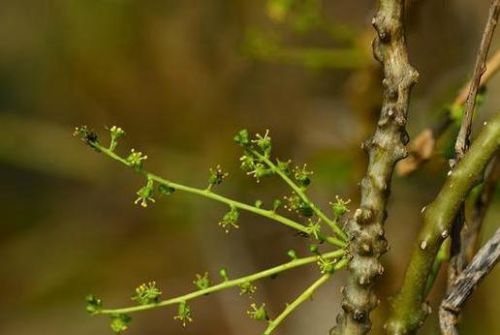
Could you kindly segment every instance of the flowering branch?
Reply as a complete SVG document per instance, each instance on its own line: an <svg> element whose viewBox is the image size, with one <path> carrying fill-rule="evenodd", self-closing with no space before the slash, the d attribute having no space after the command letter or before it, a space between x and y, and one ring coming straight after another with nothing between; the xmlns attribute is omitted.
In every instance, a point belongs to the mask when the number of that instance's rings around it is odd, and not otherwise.
<svg viewBox="0 0 500 335"><path fill-rule="evenodd" d="M293 190L300 198L304 203L308 205L317 216L322 220L327 223L338 236L345 241L347 241L348 237L346 233L332 220L326 216L322 210L309 200L304 191L304 187L300 187L281 169L280 169L268 158L254 150L251 150L253 154L263 161L266 165L278 174Z"/></svg>
<svg viewBox="0 0 500 335"><path fill-rule="evenodd" d="M153 194L154 192L154 183L157 183L159 192L166 194L170 194L176 190L182 191L200 196L223 203L229 206L230 210L223 218L219 224L227 231L232 227L238 228L236 222L239 216L238 210L244 210L273 220L309 236L336 246L341 248L345 248L347 244L344 239L340 239L333 236L327 236L316 230L312 231L310 226L306 226L276 213L276 210L279 205L275 205L273 209L264 209L260 207L261 204L254 206L231 199L218 194L212 191L212 186L219 184L225 176L219 169L213 170L209 179L209 187L204 189L193 187L170 181L143 169L143 161L148 158L140 152L132 150L128 157L122 157L113 150L117 145L106 147L100 144L96 134L90 131L85 127L80 127L75 131L86 143L97 151L126 166L132 168L147 178L147 184L137 192L139 198L135 201L146 208L148 202L154 202ZM112 139L111 143L116 143L113 139L113 132L111 132Z"/></svg>
<svg viewBox="0 0 500 335"><path fill-rule="evenodd" d="M198 290L190 293L166 300L159 300L162 293L156 286L155 282L143 284L136 289L136 294L131 298L140 305L121 308L109 309L103 308L101 300L92 295L87 298L87 311L93 315L110 315L112 320L111 326L114 331L118 333L126 330L131 319L129 314L171 305L178 305L178 314L173 318L181 321L184 326L188 323L192 321L191 309L187 302L194 299L202 297L215 292L234 287L240 287L240 294L250 294L254 293L256 288L252 283L257 280L265 278L273 277L282 272L298 267L317 262L321 271L321 262L330 265L327 279L333 272L341 269L346 266L347 259L343 258L345 251L341 250L337 250L319 255L301 258L294 258L288 262L266 270L246 276L235 279L229 279L227 272L224 268L219 272L223 280L221 283L212 286L206 272L204 276L197 275L197 279L193 282L198 288ZM254 304L252 304L253 311L249 312L250 316L257 320L267 320L268 317L263 305L259 308ZM269 322L272 327L268 334L292 311L290 310L285 315L281 315L275 320Z"/></svg>

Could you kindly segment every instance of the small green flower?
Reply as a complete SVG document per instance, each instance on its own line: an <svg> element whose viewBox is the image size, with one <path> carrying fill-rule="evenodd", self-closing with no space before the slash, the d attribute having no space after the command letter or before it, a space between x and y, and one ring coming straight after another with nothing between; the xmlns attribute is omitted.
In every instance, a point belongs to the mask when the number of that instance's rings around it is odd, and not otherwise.
<svg viewBox="0 0 500 335"><path fill-rule="evenodd" d="M110 131L111 139L109 150L114 151L116 148L118 144L118 140L125 135L125 131L121 128L116 126L112 126L109 130Z"/></svg>
<svg viewBox="0 0 500 335"><path fill-rule="evenodd" d="M270 168L268 168L265 164L261 163L257 163L253 165L253 170L247 172L247 175L251 175L256 179L257 183L259 183L261 178L275 174L274 173L274 171Z"/></svg>
<svg viewBox="0 0 500 335"><path fill-rule="evenodd" d="M238 144L242 146L248 146L250 143L250 137L249 133L247 129L241 129L234 137L234 141Z"/></svg>
<svg viewBox="0 0 500 335"><path fill-rule="evenodd" d="M308 224L306 228L309 235L315 237L313 238L319 239L319 237L321 229L320 220L314 221L312 219L308 219Z"/></svg>
<svg viewBox="0 0 500 335"><path fill-rule="evenodd" d="M337 194L336 198L336 202L330 202L331 207L333 212L336 217L340 217L350 211L347 206L351 201L350 199L346 200L341 199Z"/></svg>
<svg viewBox="0 0 500 335"><path fill-rule="evenodd" d="M286 202L285 208L289 210L289 211L293 211L305 217L311 217L314 213L310 205L309 205L305 202L296 194L293 194L289 196L285 196L284 198Z"/></svg>
<svg viewBox="0 0 500 335"><path fill-rule="evenodd" d="M290 163L291 165L291 160L285 161L280 161L278 158L277 160L277 168L285 174L285 175L289 176L291 174Z"/></svg>
<svg viewBox="0 0 500 335"><path fill-rule="evenodd" d="M193 282L193 283L197 288L201 290L206 289L210 287L211 283L208 277L208 273L206 271L202 277L200 274L196 274L196 278Z"/></svg>
<svg viewBox="0 0 500 335"><path fill-rule="evenodd" d="M266 130L265 134L263 136L258 133L256 135L256 139L252 140L251 142L256 144L256 145L261 151L264 155L265 157L269 157L271 152L272 147L271 138L269 135L269 130Z"/></svg>
<svg viewBox="0 0 500 335"><path fill-rule="evenodd" d="M220 185L222 182L229 174L222 171L220 165L217 165L215 169L215 170L211 168L208 180L208 184L209 184L208 188L211 189L211 187L218 185Z"/></svg>
<svg viewBox="0 0 500 335"><path fill-rule="evenodd" d="M192 314L190 306L184 301L182 301L179 305L178 309L178 313L175 317L174 315L174 320L179 320L182 324L184 328L188 322L192 322L193 321L192 316Z"/></svg>
<svg viewBox="0 0 500 335"><path fill-rule="evenodd" d="M264 304L263 302L259 308L254 302L250 306L250 310L247 311L247 313L251 319L259 321L265 321L269 320L268 314Z"/></svg>
<svg viewBox="0 0 500 335"><path fill-rule="evenodd" d="M142 154L141 152L136 152L135 149L131 149L131 151L129 155L126 159L127 163L132 167L139 170L141 169L143 165L143 161L147 159L147 156Z"/></svg>
<svg viewBox="0 0 500 335"><path fill-rule="evenodd" d="M86 302L86 311L90 314L95 314L101 310L102 308L102 300L98 298L91 294L87 296L85 300Z"/></svg>
<svg viewBox="0 0 500 335"><path fill-rule="evenodd" d="M131 299L141 305L146 305L151 304L158 303L160 297L162 293L156 286L156 284L153 280L152 282L141 284L135 291L135 295Z"/></svg>
<svg viewBox="0 0 500 335"><path fill-rule="evenodd" d="M131 321L131 317L125 314L115 314L111 316L111 321L110 326L114 333L119 333L123 332L128 329L128 325Z"/></svg>
<svg viewBox="0 0 500 335"><path fill-rule="evenodd" d="M152 179L148 179L147 184L139 189L136 194L138 195L138 197L135 201L134 203L136 204L140 203L140 205L144 208L148 206L148 201L155 203L155 199L152 197L154 193L154 183Z"/></svg>
<svg viewBox="0 0 500 335"><path fill-rule="evenodd" d="M311 171L307 170L307 166L305 163L302 168L296 167L294 168L293 173L294 178L297 182L302 188L306 188L310 183L311 181L310 176L314 173Z"/></svg>
<svg viewBox="0 0 500 335"><path fill-rule="evenodd" d="M254 204L254 207L259 208L261 208L263 203L263 201L261 200L256 200Z"/></svg>
<svg viewBox="0 0 500 335"><path fill-rule="evenodd" d="M322 274L333 273L335 269L334 264L335 266L335 261L329 260L324 258L320 256L318 256L317 264L318 264L320 271Z"/></svg>
<svg viewBox="0 0 500 335"><path fill-rule="evenodd" d="M251 154L247 153L244 154L244 155L240 157L240 168L247 173L253 171L255 168L255 163L256 165L255 159Z"/></svg>
<svg viewBox="0 0 500 335"><path fill-rule="evenodd" d="M219 227L220 226L224 229L226 233L229 233L230 229L233 228L239 228L237 222L239 218L239 212L236 207L231 207L231 208L223 217L219 223Z"/></svg>
<svg viewBox="0 0 500 335"><path fill-rule="evenodd" d="M255 293L257 289L258 288L254 285L253 285L251 281L247 281L239 285L240 291L240 295L244 295L246 294L251 295Z"/></svg>

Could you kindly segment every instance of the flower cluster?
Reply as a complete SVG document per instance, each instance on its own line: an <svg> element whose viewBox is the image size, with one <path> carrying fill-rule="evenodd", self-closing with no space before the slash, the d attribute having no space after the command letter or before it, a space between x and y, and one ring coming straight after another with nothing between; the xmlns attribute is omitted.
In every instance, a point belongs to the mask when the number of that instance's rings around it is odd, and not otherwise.
<svg viewBox="0 0 500 335"><path fill-rule="evenodd" d="M254 303L253 302L250 306L250 310L247 311L247 313L251 319L259 321L265 321L269 320L268 314L264 303L262 303L259 307Z"/></svg>
<svg viewBox="0 0 500 335"><path fill-rule="evenodd" d="M184 327L185 327L188 322L192 322L193 321L191 307L184 301L183 301L179 304L178 309L178 313L175 317L174 315L174 320L177 320L181 322Z"/></svg>
<svg viewBox="0 0 500 335"><path fill-rule="evenodd" d="M151 304L158 303L160 297L162 293L156 286L155 281L143 284L135 289L135 295L131 299L141 305L146 305Z"/></svg>
<svg viewBox="0 0 500 335"><path fill-rule="evenodd" d="M86 302L86 311L91 314L95 314L101 310L102 308L102 300L98 298L91 294L87 296L85 300Z"/></svg>
<svg viewBox="0 0 500 335"><path fill-rule="evenodd" d="M318 256L317 264L322 274L333 273L335 269L335 261L323 258L324 257Z"/></svg>
<svg viewBox="0 0 500 335"><path fill-rule="evenodd" d="M142 154L141 152L135 151L135 149L131 149L130 154L127 156L126 161L129 165L130 166L138 170L140 170L143 166L143 161L147 159L148 158L147 156Z"/></svg>
<svg viewBox="0 0 500 335"><path fill-rule="evenodd" d="M193 283L197 288L201 290L210 287L211 283L209 279L208 274L206 271L202 277L200 274L196 274L196 278L193 282Z"/></svg>
<svg viewBox="0 0 500 335"><path fill-rule="evenodd" d="M109 148L110 151L114 151L118 145L119 139L123 137L125 135L125 131L121 128L116 126L113 126L109 129L110 133L111 139L110 143Z"/></svg>
<svg viewBox="0 0 500 335"><path fill-rule="evenodd" d="M122 313L118 314L115 314L111 316L111 321L110 326L114 333L120 333L126 331L131 320L131 317L126 314L120 314Z"/></svg>
<svg viewBox="0 0 500 335"><path fill-rule="evenodd" d="M213 186L220 185L225 178L229 175L227 172L223 172L220 166L218 164L215 169L210 168L209 172L210 172L208 180L208 189L210 190Z"/></svg>
<svg viewBox="0 0 500 335"><path fill-rule="evenodd" d="M267 130L263 136L257 133L255 139L252 139L247 129L242 129L234 137L235 142L242 146L245 150L244 154L240 157L240 168L249 175L252 175L259 182L262 177L273 175L275 172L259 155L267 159L270 156L272 147L271 139Z"/></svg>
<svg viewBox="0 0 500 335"><path fill-rule="evenodd" d="M314 220L310 219L309 218L307 227L306 227L308 235L312 236L316 239L319 239L319 236L321 232L321 221L320 219Z"/></svg>
<svg viewBox="0 0 500 335"><path fill-rule="evenodd" d="M297 213L298 214L308 218L312 217L314 213L312 207L296 194L295 193L289 196L285 196L284 198L286 202L285 208L289 211L292 211Z"/></svg>
<svg viewBox="0 0 500 335"><path fill-rule="evenodd" d="M314 173L312 171L308 170L306 164L304 164L302 168L296 167L294 168L293 172L293 176L295 180L298 184L301 187L305 189L311 182L310 176Z"/></svg>
<svg viewBox="0 0 500 335"><path fill-rule="evenodd" d="M240 291L240 295L246 295L244 294L250 295L254 294L256 292L257 288L251 281L247 281L239 285Z"/></svg>
<svg viewBox="0 0 500 335"><path fill-rule="evenodd" d="M335 202L330 202L331 207L334 215L336 218L341 217L351 210L346 206L352 201L349 199L345 200L341 199L337 194Z"/></svg>
<svg viewBox="0 0 500 335"><path fill-rule="evenodd" d="M220 226L224 229L226 233L229 233L230 229L233 228L239 228L237 222L239 218L239 212L237 208L235 207L231 207L229 211L225 214L219 223L219 227Z"/></svg>
<svg viewBox="0 0 500 335"><path fill-rule="evenodd" d="M153 203L156 201L153 197L154 191L154 183L152 179L148 179L146 185L140 188L137 192L137 194L138 198L136 199L134 203L136 204L140 203L140 205L144 208L148 206L148 201L149 201Z"/></svg>

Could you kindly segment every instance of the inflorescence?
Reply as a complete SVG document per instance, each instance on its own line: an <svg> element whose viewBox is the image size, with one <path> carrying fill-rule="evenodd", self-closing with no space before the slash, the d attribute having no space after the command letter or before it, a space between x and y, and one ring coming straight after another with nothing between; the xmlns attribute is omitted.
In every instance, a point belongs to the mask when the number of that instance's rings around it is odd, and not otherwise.
<svg viewBox="0 0 500 335"><path fill-rule="evenodd" d="M300 234L317 241L309 247L312 256L300 258L294 250L287 251L288 262L270 269L231 280L226 269L218 271L222 281L217 284L212 283L207 272L202 275L197 274L193 283L197 290L182 296L161 301L162 293L154 281L143 284L136 288L132 300L138 305L129 307L104 310L102 300L92 295L86 298L88 312L93 315L104 314L111 317L111 328L116 333L121 333L127 329L131 320L129 313L170 305L177 305L177 314L174 319L180 321L184 326L193 321L192 310L187 301L224 289L235 287L240 289L240 295L252 295L257 291L256 280L269 277L274 278L278 273L307 264L317 263L320 273L324 276L318 282L324 282L330 275L346 266L349 259L347 252L348 236L338 224L349 211L348 206L350 200L343 200L337 196L335 202L330 203L332 212L330 217L305 195L313 174L306 165L298 166L293 165L291 160L272 159L272 143L269 131L253 136L245 129L238 132L233 140L244 149L240 161L240 168L259 182L265 177L276 176L282 179L291 189L291 194L279 197L273 201L271 206L265 206L261 200L256 200L252 206L214 193L214 187L221 185L229 175L219 165L209 170L208 186L204 188L197 188L170 181L144 170L144 162L148 157L141 152L131 149L127 155L122 156L117 153L120 139L125 135L125 131L116 125L110 128L110 144L104 147L99 141L97 134L84 125L75 129L75 135L80 137L84 142L95 150L133 169L146 178L145 185L139 188L134 202L144 207L156 202L156 198L161 195L170 195L176 191L181 191L205 197L227 205L229 209L219 222L219 226L227 233L239 227L238 222L241 210L262 216L296 230ZM264 303L260 305L252 303L248 314L252 319L269 322L268 335L290 312L290 306L273 320L269 316ZM326 242L338 249L320 254L318 245ZM282 207L298 215L299 221L289 218L278 213ZM329 234L324 232L324 226L331 229ZM311 287L302 293L310 295ZM306 299L300 299L293 304L297 305Z"/></svg>

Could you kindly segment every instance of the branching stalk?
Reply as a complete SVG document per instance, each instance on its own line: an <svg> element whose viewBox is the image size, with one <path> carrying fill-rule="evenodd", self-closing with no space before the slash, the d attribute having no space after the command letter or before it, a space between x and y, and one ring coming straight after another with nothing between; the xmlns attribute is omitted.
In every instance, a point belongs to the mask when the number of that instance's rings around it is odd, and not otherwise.
<svg viewBox="0 0 500 335"><path fill-rule="evenodd" d="M230 207L239 209L253 213L273 220L303 233L308 234L307 227L286 217L280 215L273 211L260 208L231 199L228 198L215 193L209 189L204 189L192 187L170 181L156 175L143 169L134 169L139 173L145 176L148 180L152 180L167 187L197 195L226 204ZM134 168L135 167L124 158L95 141L96 142L88 143L98 151L128 167ZM319 233L318 238L338 247L342 248L346 248L346 242L337 238Z"/></svg>
<svg viewBox="0 0 500 335"><path fill-rule="evenodd" d="M288 262L266 270L246 276L235 279L225 281L210 287L192 292L184 295L150 304L141 305L122 308L110 309L102 309L95 312L95 314L108 314L112 315L117 314L125 314L148 310L160 307L177 304L201 297L211 293L238 286L247 282L252 282L260 279L267 278L285 271L308 264L317 262L319 256L311 256L309 257L295 259ZM324 259L338 259L344 256L345 252L342 250L337 250L320 255ZM345 262L338 261L336 265L345 266Z"/></svg>
<svg viewBox="0 0 500 335"><path fill-rule="evenodd" d="M311 201L309 199L303 190L280 169L268 158L256 151L252 149L252 153L264 162L280 176L307 205L309 205L316 215L322 220L328 224L337 235L345 241L347 241L348 237L346 233L332 220L317 206Z"/></svg>

